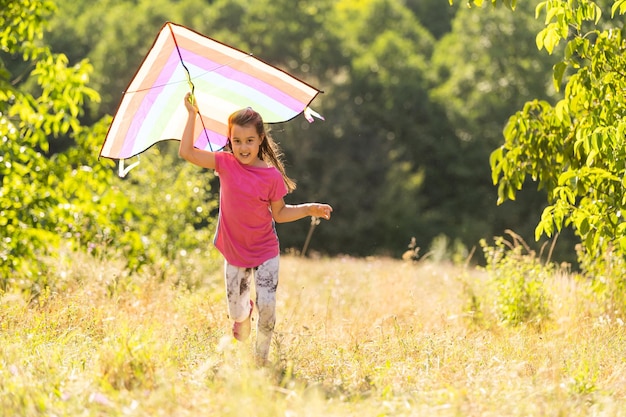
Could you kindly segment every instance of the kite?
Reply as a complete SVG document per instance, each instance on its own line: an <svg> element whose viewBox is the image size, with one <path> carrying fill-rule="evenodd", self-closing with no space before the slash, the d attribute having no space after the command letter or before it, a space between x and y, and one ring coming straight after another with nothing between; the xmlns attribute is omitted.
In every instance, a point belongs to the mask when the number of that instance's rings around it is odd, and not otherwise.
<svg viewBox="0 0 626 417"><path fill-rule="evenodd" d="M185 93L191 90L200 113L195 130L198 134L194 141L194 146L201 149L216 151L223 149L227 143L227 119L231 113L242 108L251 107L262 115L265 123L287 122L302 113L310 123L314 117L324 118L308 107L317 95L322 91L263 61L250 54L210 38L183 26L167 21L161 29L152 46L124 93L100 151L100 157L120 160L120 176L124 176L136 163L124 169L123 160L139 155L158 142L166 140L180 140L187 118L183 100Z"/></svg>

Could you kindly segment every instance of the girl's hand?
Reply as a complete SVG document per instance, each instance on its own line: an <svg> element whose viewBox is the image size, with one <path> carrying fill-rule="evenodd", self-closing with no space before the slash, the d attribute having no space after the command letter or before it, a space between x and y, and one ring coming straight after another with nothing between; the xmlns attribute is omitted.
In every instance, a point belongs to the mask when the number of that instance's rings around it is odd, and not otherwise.
<svg viewBox="0 0 626 417"><path fill-rule="evenodd" d="M326 220L329 220L331 216L331 213L333 210L331 206L327 204L311 203L309 207L310 215L315 217L322 218Z"/></svg>
<svg viewBox="0 0 626 417"><path fill-rule="evenodd" d="M193 114L197 114L199 112L195 99L192 94L189 92L185 94L184 102L185 106L188 112Z"/></svg>

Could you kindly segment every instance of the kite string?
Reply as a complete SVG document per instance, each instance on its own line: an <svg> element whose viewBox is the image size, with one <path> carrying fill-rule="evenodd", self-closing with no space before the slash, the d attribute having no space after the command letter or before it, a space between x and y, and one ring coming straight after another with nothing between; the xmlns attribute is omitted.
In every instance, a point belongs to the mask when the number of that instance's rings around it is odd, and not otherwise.
<svg viewBox="0 0 626 417"><path fill-rule="evenodd" d="M168 27L172 36L181 64L185 70L187 74L188 83L191 89L191 103L194 104L195 98L194 94L195 90L195 86L192 81L190 72L185 63L182 57L182 55L172 28L170 23L168 21ZM200 119L207 142L209 146L210 151L214 151L209 137L207 131L204 121L200 112L196 105L198 115Z"/></svg>

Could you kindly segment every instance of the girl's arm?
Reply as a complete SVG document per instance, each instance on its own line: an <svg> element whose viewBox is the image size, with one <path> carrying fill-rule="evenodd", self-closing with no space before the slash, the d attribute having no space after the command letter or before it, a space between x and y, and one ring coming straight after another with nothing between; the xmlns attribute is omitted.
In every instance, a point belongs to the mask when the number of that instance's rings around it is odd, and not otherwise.
<svg viewBox="0 0 626 417"><path fill-rule="evenodd" d="M194 147L194 130L196 119L199 115L197 106L191 103L190 98L192 97L190 93L187 93L184 100L185 106L188 112L188 117L180 143L179 152L179 156L194 164L204 168L215 169L215 153L199 149Z"/></svg>
<svg viewBox="0 0 626 417"><path fill-rule="evenodd" d="M331 206L327 204L315 203L307 203L296 205L289 205L285 204L284 199L271 202L272 215L275 222L280 223L290 222L301 219L308 216L313 216L329 220L333 210Z"/></svg>

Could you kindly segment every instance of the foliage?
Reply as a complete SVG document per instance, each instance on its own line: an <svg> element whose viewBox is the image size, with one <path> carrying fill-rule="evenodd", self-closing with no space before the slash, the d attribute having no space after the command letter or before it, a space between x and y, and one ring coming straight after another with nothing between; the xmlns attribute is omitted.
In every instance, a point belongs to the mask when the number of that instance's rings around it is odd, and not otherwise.
<svg viewBox="0 0 626 417"><path fill-rule="evenodd" d="M81 2L57 0L59 12L50 24L50 28L45 37L53 50L67 54L73 62L87 57L94 67L94 72L91 86L101 94L101 102L89 104L87 117L89 121L95 121L106 115L114 114L122 93L126 88L132 76L143 60L161 26L168 20L179 21L184 10L198 10L207 8L202 0L187 0L173 3L167 0L158 0L130 2L122 0L107 0L95 2ZM202 14L197 13L195 18L201 18Z"/></svg>
<svg viewBox="0 0 626 417"><path fill-rule="evenodd" d="M31 77L38 87L38 95L32 95L13 86L17 83L6 70L2 72L0 121L1 155L0 176L2 183L0 190L0 260L0 287L4 288L17 276L39 270L39 276L19 284L27 287L46 279L40 268L41 255L55 248L62 236L64 219L72 216L67 209L72 203L57 186L57 178L51 175L55 164L44 155L48 152L50 139L66 135L75 136L86 134L78 121L85 100L98 100L97 93L86 86L90 69L88 63L84 61L70 68L65 56L52 54L40 41L47 16L53 9L53 5L46 1L20 2L10 1L0 14L3 30L0 34L0 45L7 55L21 58L32 66L29 74L21 77ZM56 172L65 175L72 171L65 170Z"/></svg>
<svg viewBox="0 0 626 417"><path fill-rule="evenodd" d="M517 2L516 0L465 0L468 7L472 7L474 6L481 7L485 4L491 3L491 6L495 7L496 5L502 5L512 9L515 9ZM454 4L454 0L449 0L450 5Z"/></svg>
<svg viewBox="0 0 626 417"><path fill-rule="evenodd" d="M529 98L539 98L549 101L556 101L554 90L551 86L550 70L557 61L555 57L545 54L538 54L535 44L536 33L544 27L534 16L534 6L530 3L524 3L513 12L503 8L485 11L481 13L471 9L460 9L453 23L453 28L437 45L432 61L434 71L436 75L436 84L431 91L432 98L443 105L461 140L472 143L473 147L493 148L502 142L502 128L512 113L523 105ZM467 43L462 41L461 36L470 36L474 42Z"/></svg>
<svg viewBox="0 0 626 417"><path fill-rule="evenodd" d="M525 324L540 326L550 318L550 301L546 293L545 283L548 278L553 273L552 264L544 265L536 255L519 236L511 232L512 243L501 237L495 237L495 246L489 246L484 240L480 242L485 255L486 263L485 269L489 276L489 285L492 285L495 291L494 304L493 308L499 321L507 325L515 326Z"/></svg>
<svg viewBox="0 0 626 417"><path fill-rule="evenodd" d="M179 159L165 156L156 161L148 159L150 171L143 177L139 169L131 187L115 176L113 161L98 159L98 152L111 120L108 116L89 127L80 123L88 101L99 101L99 95L87 85L92 68L86 59L71 67L65 54L53 54L40 40L47 12L53 10L47 2L37 4L12 2L2 17L9 23L12 19L23 19L15 26L24 32L16 38L14 32L3 32L2 44L11 59L20 57L33 68L11 81L11 72L3 71L1 96L4 108L0 114L1 157L0 176L3 185L0 191L0 289L16 286L38 295L48 285L49 273L43 266L42 260L56 252L61 245L89 251L95 256L110 256L116 254L124 257L130 271L151 263L164 274L171 272L185 276L186 253L208 244L213 228L210 216L216 200L210 193L210 176L192 172L190 168L179 170L179 177L169 175ZM51 142L70 139L72 145L63 151L51 152ZM155 205L153 196L161 192L159 187L167 187L169 193L162 193L165 200ZM19 46L15 39L23 39L24 43ZM145 193L149 187L155 190L150 194ZM38 12L32 14L31 5Z"/></svg>
<svg viewBox="0 0 626 417"><path fill-rule="evenodd" d="M141 214L132 219L127 228L141 236L143 253L133 254L141 263L150 263L155 270L163 276L173 274L191 286L195 286L193 280L186 278L188 266L193 259L192 255L200 255L215 261L215 265L219 265L216 251L209 249L214 234L218 198L211 188L214 177L213 171L202 170L181 160L178 156L178 142L169 142L153 148L138 157L139 165L131 170L126 179L117 181L116 186L125 196L134 210Z"/></svg>
<svg viewBox="0 0 626 417"><path fill-rule="evenodd" d="M2 31L0 35L0 50L4 53L13 54L19 52L25 60L34 57L46 51L39 43L43 35L43 29L51 13L55 10L55 6L54 2L47 0L25 0L21 2L7 1L3 2L2 8L0 11L0 27ZM3 90L9 85L6 72L4 58L2 64L3 73L2 74ZM2 102L9 98L4 96Z"/></svg>
<svg viewBox="0 0 626 417"><path fill-rule="evenodd" d="M626 225L622 213L626 203L624 175L626 152L624 139L626 102L622 93L626 87L624 41L621 21L614 21L614 27L601 30L596 26L603 15L603 10L593 1L568 2L546 1L537 6L537 15L545 15L545 28L537 36L537 46L552 53L562 39L566 42L563 59L554 67L554 86L563 89L563 97L555 106L540 100L530 101L510 119L505 131L505 144L491 153L492 181L498 185L499 202L509 199L514 200L528 176L546 191L549 204L544 210L535 232L536 239L544 234L550 236L567 226L572 226L580 237L585 248L585 254L593 259L610 250L620 256L626 253ZM611 17L626 12L623 1L616 1L611 9Z"/></svg>
<svg viewBox="0 0 626 417"><path fill-rule="evenodd" d="M439 0L405 0L405 4L412 12L420 22L436 39L440 39L444 35L450 31L452 22L459 7L450 7L451 5Z"/></svg>
<svg viewBox="0 0 626 417"><path fill-rule="evenodd" d="M393 251L398 254L413 234L424 240L423 234L413 232L427 227L428 223L417 209L425 204L422 199L423 170L414 156L428 154L423 150L435 142L433 123L438 117L437 109L428 106L427 87L428 57L433 48L434 39L409 11L396 2L372 0L366 2L344 1L335 3L333 12L327 16L327 27L333 37L339 40L343 57L336 77L321 98L326 122L306 128L305 132L297 125L283 141L295 177L299 179L299 185L293 196L293 200L324 199L339 208L334 215L332 225L321 225L312 242L323 251L362 254ZM287 237L304 235L304 225L280 225Z"/></svg>
<svg viewBox="0 0 626 417"><path fill-rule="evenodd" d="M129 269L134 270L150 259L145 256L145 247L137 230L131 227L143 215L120 187L112 169L113 163L109 161L99 161L97 153L93 151L99 148L110 123L110 118L106 117L89 129L83 128L80 134L74 135L75 145L62 152L51 156L48 174L48 185L64 196L64 202L52 211L55 215L54 229L66 244L73 245L74 249L86 249L96 257L109 256L117 252L126 256Z"/></svg>
<svg viewBox="0 0 626 417"><path fill-rule="evenodd" d="M452 237L459 237L469 246L475 246L481 238L490 237L512 227L523 236L531 236L539 218L539 214L545 205L545 195L528 192L518 197L518 203L498 207L487 159L492 150L502 143L502 131L509 117L531 98L540 98L552 102L555 98L549 74L556 58L545 54L539 55L534 44L535 34L544 26L534 18L533 2L524 2L517 5L515 12L504 8L487 8L483 10L460 7L453 22L452 30L437 42L431 61L432 86L429 90L429 99L443 109L446 118L440 122L449 126L450 131L438 138L427 151L432 160L430 174L426 176L424 194L431 197L442 218L436 219L440 231Z"/></svg>

